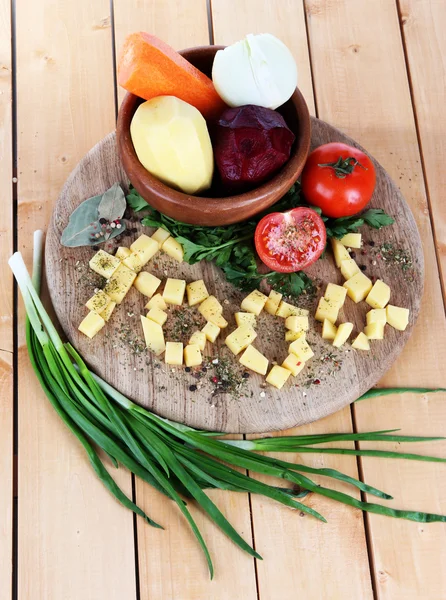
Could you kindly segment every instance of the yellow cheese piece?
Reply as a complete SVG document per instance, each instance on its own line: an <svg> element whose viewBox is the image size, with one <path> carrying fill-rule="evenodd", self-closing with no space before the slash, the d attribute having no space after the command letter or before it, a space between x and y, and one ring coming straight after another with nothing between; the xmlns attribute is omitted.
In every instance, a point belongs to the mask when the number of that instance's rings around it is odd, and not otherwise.
<svg viewBox="0 0 446 600"><path fill-rule="evenodd" d="M162 296L160 293L157 293L149 300L145 306L146 309L159 308L157 309L163 310L163 311L167 309L167 305Z"/></svg>
<svg viewBox="0 0 446 600"><path fill-rule="evenodd" d="M126 258L131 254L131 250L129 248L125 247L118 247L118 248L115 254L115 257L120 259L121 260L125 259Z"/></svg>
<svg viewBox="0 0 446 600"><path fill-rule="evenodd" d="M351 278L345 282L344 282L343 286L347 289L347 295L356 303L357 303L365 299L372 288L373 284L369 278L361 272L359 272Z"/></svg>
<svg viewBox="0 0 446 600"><path fill-rule="evenodd" d="M365 333L362 332L358 334L358 335L352 343L352 348L360 350L369 351L370 349L370 345L369 340L365 334Z"/></svg>
<svg viewBox="0 0 446 600"><path fill-rule="evenodd" d="M112 275L104 288L104 291L115 303L120 304L130 289L136 277L136 273L122 264L121 264Z"/></svg>
<svg viewBox="0 0 446 600"><path fill-rule="evenodd" d="M262 293L258 290L254 290L246 297L245 297L241 304L242 311L249 312L254 314L258 316L263 309L268 297Z"/></svg>
<svg viewBox="0 0 446 600"><path fill-rule="evenodd" d="M154 321L143 316L141 316L141 320L145 341L147 348L157 356L163 353L166 347L165 343L163 330L161 326Z"/></svg>
<svg viewBox="0 0 446 600"><path fill-rule="evenodd" d="M121 263L120 259L100 249L89 261L89 267L95 272L108 280L120 265Z"/></svg>
<svg viewBox="0 0 446 600"><path fill-rule="evenodd" d="M319 302L317 310L315 315L315 319L322 322L327 319L334 324L338 317L339 309L333 302L322 297Z"/></svg>
<svg viewBox="0 0 446 600"><path fill-rule="evenodd" d="M354 276L356 274L360 272L360 269L356 262L352 258L348 258L350 259L342 260L340 267L341 273L343 277L347 280Z"/></svg>
<svg viewBox="0 0 446 600"><path fill-rule="evenodd" d="M391 305L387 305L386 309L386 313L387 323L396 329L401 331L405 330L408 324L409 316L409 309L399 307Z"/></svg>
<svg viewBox="0 0 446 600"><path fill-rule="evenodd" d="M305 362L315 355L314 354L311 348L307 342L304 336L302 336L290 344L289 348L289 352L296 355L299 359Z"/></svg>
<svg viewBox="0 0 446 600"><path fill-rule="evenodd" d="M337 285L330 282L327 286L324 296L327 300L335 305L338 309L342 308L346 298L347 290L342 286Z"/></svg>
<svg viewBox="0 0 446 600"><path fill-rule="evenodd" d="M353 323L346 322L340 324L337 329L336 335L333 342L333 346L337 347L341 347L345 343L349 337L353 329Z"/></svg>
<svg viewBox="0 0 446 600"><path fill-rule="evenodd" d="M223 308L217 299L213 296L210 296L199 305L198 310L206 320L213 323L221 328L227 327L228 323L222 316L222 312Z"/></svg>
<svg viewBox="0 0 446 600"><path fill-rule="evenodd" d="M345 260L350 259L350 255L345 247L340 241L335 238L331 238L331 244L335 260L336 265L339 269L342 261Z"/></svg>
<svg viewBox="0 0 446 600"><path fill-rule="evenodd" d="M204 332L202 331L195 331L192 335L189 340L189 345L196 345L199 347L200 351L204 351L206 344L206 336Z"/></svg>
<svg viewBox="0 0 446 600"><path fill-rule="evenodd" d="M328 340L334 340L336 335L337 329L337 328L332 322L327 319L324 319L323 323L322 334L322 338Z"/></svg>
<svg viewBox="0 0 446 600"><path fill-rule="evenodd" d="M202 356L200 348L198 344L188 344L184 349L184 361L187 367L191 367L198 366L202 364Z"/></svg>
<svg viewBox="0 0 446 600"><path fill-rule="evenodd" d="M158 242L146 235L142 234L130 245L130 249L134 252L138 254L141 260L143 266L158 252L159 248Z"/></svg>
<svg viewBox="0 0 446 600"><path fill-rule="evenodd" d="M309 316L309 310L299 308L284 301L281 301L275 315L285 319L290 316Z"/></svg>
<svg viewBox="0 0 446 600"><path fill-rule="evenodd" d="M125 258L122 260L123 264L137 273L140 272L143 266L143 262L141 257L138 253L131 251L129 255Z"/></svg>
<svg viewBox="0 0 446 600"><path fill-rule="evenodd" d="M160 250L165 241L170 237L170 233L164 229L163 228L159 228L152 234L151 238L157 242Z"/></svg>
<svg viewBox="0 0 446 600"><path fill-rule="evenodd" d="M207 340L213 343L217 340L216 339L220 333L221 329L216 325L210 322L207 322L207 323L203 328L201 331L205 334Z"/></svg>
<svg viewBox="0 0 446 600"><path fill-rule="evenodd" d="M203 280L198 280L188 284L186 287L187 297L189 306L193 306L202 302L208 298L209 294L205 284Z"/></svg>
<svg viewBox="0 0 446 600"><path fill-rule="evenodd" d="M78 328L78 330L84 334L91 339L104 327L105 321L100 315L93 311L90 311L87 316L83 319Z"/></svg>
<svg viewBox="0 0 446 600"><path fill-rule="evenodd" d="M183 248L180 243L176 241L173 237L169 237L161 246L162 251L181 264L183 261L184 253Z"/></svg>
<svg viewBox="0 0 446 600"><path fill-rule="evenodd" d="M386 309L372 309L366 313L366 319L367 325L371 324L372 323L381 323L385 325L387 321L386 313Z"/></svg>
<svg viewBox="0 0 446 600"><path fill-rule="evenodd" d="M309 320L307 316L290 316L285 319L285 327L289 330L293 332L309 331Z"/></svg>
<svg viewBox="0 0 446 600"><path fill-rule="evenodd" d="M147 318L152 320L162 326L163 326L166 321L168 317L168 315L162 310L156 307L152 307L149 311L146 316L147 316Z"/></svg>
<svg viewBox="0 0 446 600"><path fill-rule="evenodd" d="M116 306L116 302L110 301L107 306L100 314L101 317L107 322L109 321L114 310Z"/></svg>
<svg viewBox="0 0 446 600"><path fill-rule="evenodd" d="M365 301L374 309L381 309L385 308L389 301L391 292L390 287L385 283L381 280L378 279L374 284Z"/></svg>
<svg viewBox="0 0 446 600"><path fill-rule="evenodd" d="M240 358L239 362L244 366L249 369L254 371L262 375L266 374L268 367L268 359L257 350L252 345L248 345L248 346Z"/></svg>
<svg viewBox="0 0 446 600"><path fill-rule="evenodd" d="M305 365L305 362L300 359L294 354L290 353L283 362L282 366L290 371L293 376L297 376L298 373L301 372Z"/></svg>
<svg viewBox="0 0 446 600"><path fill-rule="evenodd" d="M166 282L165 287L163 293L163 298L167 304L178 305L182 305L185 291L186 287L186 281L178 279L168 278Z"/></svg>
<svg viewBox="0 0 446 600"><path fill-rule="evenodd" d="M255 327L256 325L256 317L253 313L243 312L236 312L234 316L235 316L235 320L238 327L239 326L246 324L252 326L250 327Z"/></svg>
<svg viewBox="0 0 446 600"><path fill-rule="evenodd" d="M236 329L230 334L226 338L225 343L236 356L240 352L246 348L254 341L257 336L257 334L251 326L247 325L242 325Z"/></svg>
<svg viewBox="0 0 446 600"><path fill-rule="evenodd" d="M271 290L267 300L264 307L264 310L268 313L272 315L275 315L279 306L280 302L282 298L282 294L275 291L276 290Z"/></svg>
<svg viewBox="0 0 446 600"><path fill-rule="evenodd" d="M295 332L288 329L285 333L285 341L288 342L292 342L299 338L300 337L305 335L305 331L299 331Z"/></svg>
<svg viewBox="0 0 446 600"><path fill-rule="evenodd" d="M169 341L166 342L165 357L165 363L171 365L175 365L179 366L183 364L183 343L179 342L174 342Z"/></svg>
<svg viewBox="0 0 446 600"><path fill-rule="evenodd" d="M283 367L278 365L274 365L268 374L265 381L272 385L278 389L281 389L292 373L287 369Z"/></svg>
<svg viewBox="0 0 446 600"><path fill-rule="evenodd" d="M95 312L99 314L107 307L111 300L107 294L103 290L99 290L87 301L86 306L89 310Z"/></svg>
<svg viewBox="0 0 446 600"><path fill-rule="evenodd" d="M385 324L381 322L375 322L369 324L365 327L364 332L368 339L384 339L384 330Z"/></svg>
<svg viewBox="0 0 446 600"><path fill-rule="evenodd" d="M341 244L347 247L358 249L361 248L362 242L362 235L359 233L349 233L345 235L339 240Z"/></svg>
<svg viewBox="0 0 446 600"><path fill-rule="evenodd" d="M144 271L139 273L135 280L134 285L137 290L142 294L150 298L154 295L161 283L161 279L146 271Z"/></svg>

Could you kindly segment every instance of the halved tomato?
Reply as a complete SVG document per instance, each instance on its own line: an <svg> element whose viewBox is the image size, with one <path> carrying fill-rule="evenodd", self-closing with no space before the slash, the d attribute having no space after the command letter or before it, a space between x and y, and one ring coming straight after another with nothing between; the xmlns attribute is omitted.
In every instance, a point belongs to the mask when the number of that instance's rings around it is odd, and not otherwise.
<svg viewBox="0 0 446 600"><path fill-rule="evenodd" d="M309 208L303 207L297 207L287 212L281 213L271 213L262 218L256 228L254 240L257 252L262 262L275 271L287 273L303 270L317 260L324 250L326 242L326 229L323 221L317 212Z"/></svg>

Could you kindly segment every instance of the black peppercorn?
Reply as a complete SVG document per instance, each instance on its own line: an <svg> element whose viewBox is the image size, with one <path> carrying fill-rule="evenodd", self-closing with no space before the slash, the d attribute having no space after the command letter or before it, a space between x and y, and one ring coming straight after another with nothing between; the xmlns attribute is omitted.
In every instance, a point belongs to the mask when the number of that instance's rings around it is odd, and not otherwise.
<svg viewBox="0 0 446 600"><path fill-rule="evenodd" d="M196 385L192 385L190 386L189 387L189 391L193 392L197 390L197 386Z"/></svg>

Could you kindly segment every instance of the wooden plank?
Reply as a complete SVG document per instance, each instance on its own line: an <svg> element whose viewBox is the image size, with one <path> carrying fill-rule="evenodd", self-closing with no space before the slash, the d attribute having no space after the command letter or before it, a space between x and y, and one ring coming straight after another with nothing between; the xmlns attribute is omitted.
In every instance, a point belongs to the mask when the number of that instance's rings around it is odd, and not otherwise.
<svg viewBox="0 0 446 600"><path fill-rule="evenodd" d="M399 0L400 18L406 48L412 92L424 167L433 223L437 253L442 273L443 295L446 300L446 207L443 200L443 191L446 185L446 176L441 159L446 155L446 116L444 112L446 66L443 59L446 55L446 40L444 34L446 20L445 3L441 0L430 0L423 2L419 0Z"/></svg>
<svg viewBox="0 0 446 600"><path fill-rule="evenodd" d="M362 515L347 507L337 505L324 499L311 497L307 502L322 513L329 520L326 525L307 517L301 519L296 512L289 511L257 496L251 496L254 534L257 549L265 560L257 562L259 594L262 599L276 599L278 589L282 599L287 600L295 597L296 589L309 598L347 597L372 598L372 594ZM233 43L248 33L270 32L284 41L294 53L298 65L299 85L313 113L314 108L304 15L301 2L293 0L279 2L248 0L212 0L212 10L215 44ZM282 433L286 435L338 431L352 432L350 409L345 409L314 424ZM300 460L306 464L319 467L325 466L335 468L352 476L358 476L354 457L322 456L304 454L302 458L295 454L287 458L296 462Z"/></svg>
<svg viewBox="0 0 446 600"><path fill-rule="evenodd" d="M338 126L360 142L385 166L398 184L413 210L423 241L427 268L422 311L412 337L399 359L383 380L383 385L409 385L444 386L445 338L445 320L430 221L422 175L419 151L396 9L393 3L383 0L372 3L362 0L340 0L335 3L321 3L315 0L306 2L310 44L317 101L321 117ZM370 516L368 520L377 594L380 599L419 598L433 599L445 596L446 590L441 566L444 562L445 528ZM397 506L445 512L444 493L440 483L443 471L440 466L364 459L362 463L366 481L395 495ZM361 431L399 426L407 433L417 434L442 433L445 421L444 398L438 396L424 399L403 397L378 401L363 402L355 406L356 422ZM429 444L424 447L425 453L444 453L444 446Z"/></svg>
<svg viewBox="0 0 446 600"><path fill-rule="evenodd" d="M81 447L60 421L40 389L29 363L23 338L24 322L22 309L19 327L19 431L18 598L55 599L132 598L136 597L132 514L117 503L97 479ZM38 4L28 1L17 3L18 170L19 174L18 245L29 265L31 261L33 229L48 227L53 202L70 171L90 147L114 127L113 85L109 4L107 0L57 3L46 0ZM113 472L120 486L131 494L131 477L124 469Z"/></svg>
<svg viewBox="0 0 446 600"><path fill-rule="evenodd" d="M208 578L204 559L187 525L175 506L166 500L141 481L136 479L137 501L166 527L166 531L156 531L145 526L138 526L139 579L141 600L173 600L179 598L195 600L212 597L213 600L240 597L252 600L257 597L254 564L251 558L237 549L210 521L191 506L193 514L213 556L216 574L213 583ZM209 43L206 4L200 0L191 0L179 3L136 0L115 0L115 25L116 47L118 52L126 35L134 31L144 30L155 34L177 49ZM214 491L209 494L248 542L252 544L248 496L240 494Z"/></svg>

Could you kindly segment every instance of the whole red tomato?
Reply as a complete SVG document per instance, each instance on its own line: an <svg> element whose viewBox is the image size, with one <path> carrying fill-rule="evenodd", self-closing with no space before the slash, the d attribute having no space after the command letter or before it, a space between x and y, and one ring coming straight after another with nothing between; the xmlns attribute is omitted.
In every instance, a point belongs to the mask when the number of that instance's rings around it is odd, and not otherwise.
<svg viewBox="0 0 446 600"><path fill-rule="evenodd" d="M374 191L376 178L375 169L371 159L360 150L342 143L334 142L319 146L310 154L305 165L301 178L302 191L308 203L321 208L323 214L329 217L336 218L353 215L361 211L368 204Z"/></svg>
<svg viewBox="0 0 446 600"><path fill-rule="evenodd" d="M271 213L262 218L256 228L254 239L257 252L262 262L275 271L286 273L296 272L309 266L319 258L325 248L326 240L326 228L318 213L308 207L297 207L287 212L281 213Z"/></svg>

